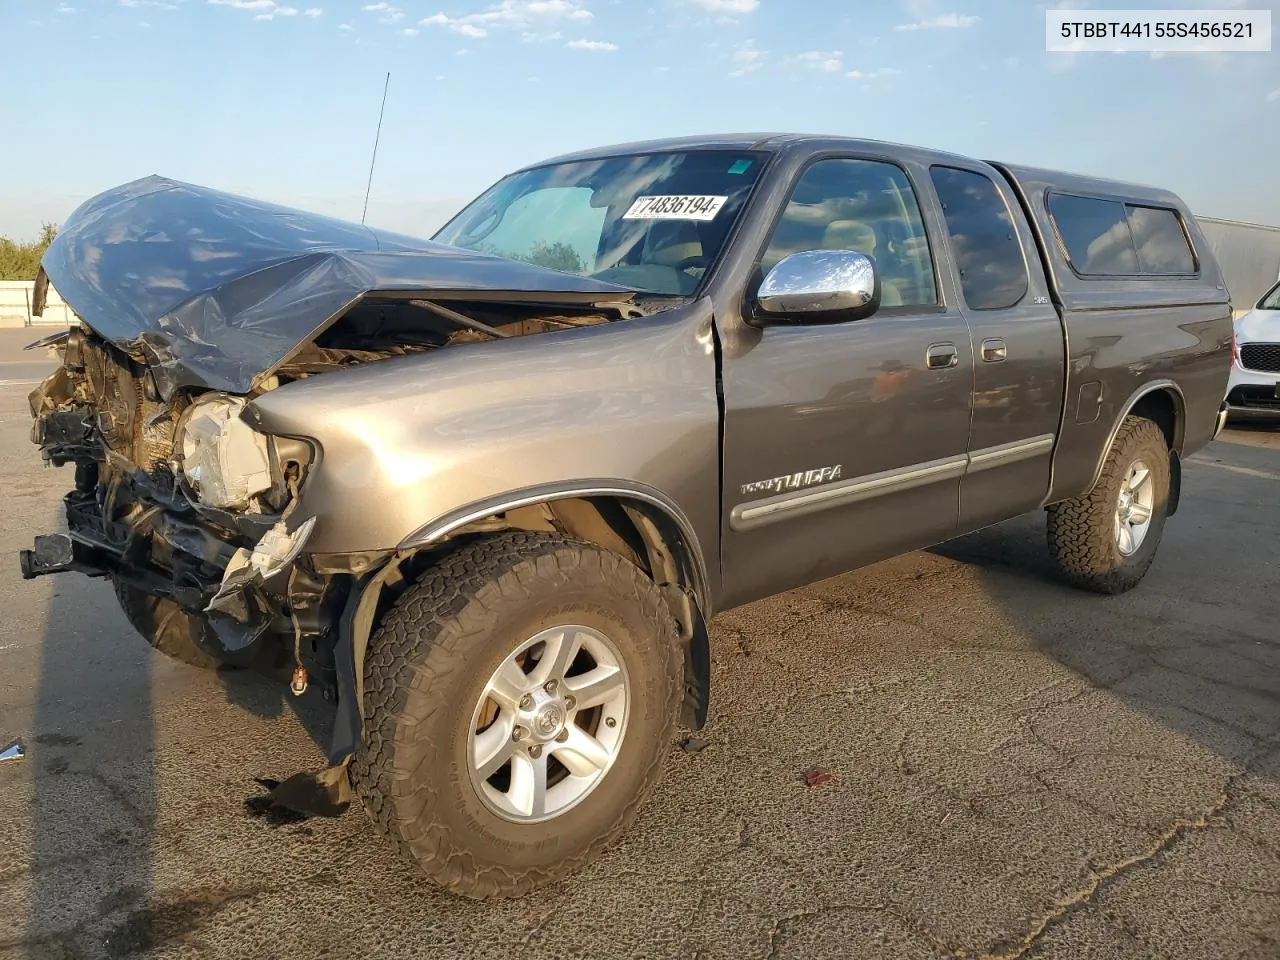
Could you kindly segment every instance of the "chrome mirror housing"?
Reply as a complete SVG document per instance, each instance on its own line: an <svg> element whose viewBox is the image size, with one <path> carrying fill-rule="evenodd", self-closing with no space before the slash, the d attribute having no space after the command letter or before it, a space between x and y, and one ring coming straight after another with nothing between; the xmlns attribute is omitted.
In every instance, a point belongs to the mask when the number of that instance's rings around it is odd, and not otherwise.
<svg viewBox="0 0 1280 960"><path fill-rule="evenodd" d="M866 318L879 308L881 297L880 279L873 257L852 250L814 250L792 254L779 261L766 275L756 296L757 312L763 322L830 323Z"/></svg>

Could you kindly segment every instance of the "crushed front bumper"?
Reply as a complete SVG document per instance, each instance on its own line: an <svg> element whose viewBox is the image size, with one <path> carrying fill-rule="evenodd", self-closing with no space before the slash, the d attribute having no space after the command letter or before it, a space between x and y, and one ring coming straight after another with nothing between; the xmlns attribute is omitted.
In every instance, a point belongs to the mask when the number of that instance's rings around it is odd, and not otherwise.
<svg viewBox="0 0 1280 960"><path fill-rule="evenodd" d="M252 536L217 529L195 515L178 515L152 503L124 536L108 530L95 497L83 491L73 491L64 498L68 532L41 535L18 557L24 579L72 571L121 581L149 595L168 598L185 611L206 619L226 652L244 651L270 633L293 634L293 607L307 607L323 590L324 584L302 570L292 572L314 524L308 520L290 532L281 518L257 518L258 535Z"/></svg>

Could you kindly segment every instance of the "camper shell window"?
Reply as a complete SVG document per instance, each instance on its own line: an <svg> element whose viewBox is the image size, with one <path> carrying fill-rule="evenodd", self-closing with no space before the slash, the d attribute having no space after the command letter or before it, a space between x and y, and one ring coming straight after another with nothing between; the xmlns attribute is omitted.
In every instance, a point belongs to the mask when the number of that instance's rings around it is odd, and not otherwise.
<svg viewBox="0 0 1280 960"><path fill-rule="evenodd" d="M1110 198L1092 197L1053 192L1048 196L1047 207L1062 247L1074 272L1081 277L1136 278L1184 278L1198 276L1198 265L1180 215L1174 208Z"/></svg>

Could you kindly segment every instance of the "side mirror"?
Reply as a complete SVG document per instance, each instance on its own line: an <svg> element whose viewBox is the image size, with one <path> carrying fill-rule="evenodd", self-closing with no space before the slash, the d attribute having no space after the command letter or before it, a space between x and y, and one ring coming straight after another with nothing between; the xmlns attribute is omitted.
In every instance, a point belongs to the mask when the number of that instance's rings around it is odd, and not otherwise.
<svg viewBox="0 0 1280 960"><path fill-rule="evenodd" d="M779 261L765 277L756 296L757 317L761 322L820 323L835 323L866 318L880 307L881 285L874 259L866 254L848 250L814 250L792 254Z"/></svg>

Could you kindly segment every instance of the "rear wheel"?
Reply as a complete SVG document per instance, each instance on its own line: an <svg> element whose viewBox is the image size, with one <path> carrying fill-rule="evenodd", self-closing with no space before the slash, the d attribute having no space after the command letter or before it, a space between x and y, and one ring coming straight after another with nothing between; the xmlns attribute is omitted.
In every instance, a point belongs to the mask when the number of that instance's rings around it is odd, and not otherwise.
<svg viewBox="0 0 1280 960"><path fill-rule="evenodd" d="M1076 586L1099 593L1118 594L1137 586L1152 563L1162 535L1167 513L1170 476L1168 444L1157 423L1132 415L1124 421L1107 456L1099 481L1088 495L1049 506L1047 529L1049 548L1064 579Z"/></svg>
<svg viewBox="0 0 1280 960"><path fill-rule="evenodd" d="M365 668L365 731L351 773L367 813L399 849L440 884L469 897L515 896L568 873L595 858L630 822L658 777L676 715L684 665L671 614L655 585L632 563L593 545L556 535L512 533L464 546L418 579L396 602L371 640Z"/></svg>

